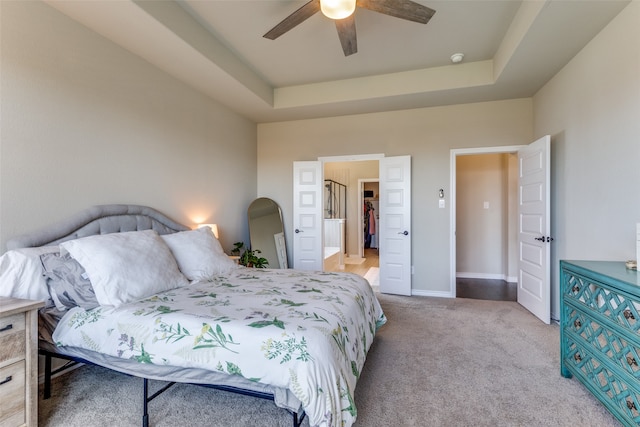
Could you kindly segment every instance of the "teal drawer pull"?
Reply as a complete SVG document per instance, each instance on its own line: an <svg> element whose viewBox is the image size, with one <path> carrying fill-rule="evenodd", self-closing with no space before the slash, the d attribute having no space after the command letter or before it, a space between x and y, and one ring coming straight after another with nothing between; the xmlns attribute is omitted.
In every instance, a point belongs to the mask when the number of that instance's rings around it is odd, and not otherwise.
<svg viewBox="0 0 640 427"><path fill-rule="evenodd" d="M627 356L626 359L627 363L631 366L638 366L638 365L635 359L631 356Z"/></svg>
<svg viewBox="0 0 640 427"><path fill-rule="evenodd" d="M635 318L632 312L628 309L624 310L623 314L626 319L635 319Z"/></svg>
<svg viewBox="0 0 640 427"><path fill-rule="evenodd" d="M636 410L636 406L635 406L634 402L630 401L631 400L626 400L626 404L628 408L628 409L632 410Z"/></svg>
<svg viewBox="0 0 640 427"><path fill-rule="evenodd" d="M583 360L582 359L579 353L575 353L574 358L575 360L579 362L579 361Z"/></svg>
<svg viewBox="0 0 640 427"><path fill-rule="evenodd" d="M580 321L576 319L574 322L574 327L577 329L581 327L581 323Z"/></svg>
<svg viewBox="0 0 640 427"><path fill-rule="evenodd" d="M0 385L2 385L11 381L12 380L12 376L7 376L4 380L0 382Z"/></svg>

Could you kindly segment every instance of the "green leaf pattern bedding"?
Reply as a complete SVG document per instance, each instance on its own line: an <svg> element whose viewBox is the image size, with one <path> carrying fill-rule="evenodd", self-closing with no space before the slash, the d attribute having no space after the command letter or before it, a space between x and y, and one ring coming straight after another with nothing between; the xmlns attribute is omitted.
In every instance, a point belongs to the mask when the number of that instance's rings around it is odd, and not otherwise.
<svg viewBox="0 0 640 427"><path fill-rule="evenodd" d="M377 329L387 321L369 284L361 277L350 273L306 272L293 270L253 269L241 267L211 281L199 282L118 307L99 307L86 311L78 307L71 309L60 322L53 335L56 345L78 347L144 363L209 369L290 390L302 403L312 426L351 426L355 420L354 389Z"/></svg>

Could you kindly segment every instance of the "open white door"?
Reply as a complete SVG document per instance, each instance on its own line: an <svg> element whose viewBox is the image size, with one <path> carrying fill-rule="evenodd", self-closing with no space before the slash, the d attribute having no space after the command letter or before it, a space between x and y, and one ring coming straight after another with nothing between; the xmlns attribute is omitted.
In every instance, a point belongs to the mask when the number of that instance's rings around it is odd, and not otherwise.
<svg viewBox="0 0 640 427"><path fill-rule="evenodd" d="M295 161L293 167L293 192L293 269L322 271L323 267L322 216L323 203L322 194L322 163L318 161Z"/></svg>
<svg viewBox="0 0 640 427"><path fill-rule="evenodd" d="M380 159L379 166L380 221L378 225L380 274L380 292L403 295L411 295L411 156L399 156L397 157L387 157Z"/></svg>
<svg viewBox="0 0 640 427"><path fill-rule="evenodd" d="M548 325L550 321L550 243L551 239L550 234L550 136L547 135L518 151L519 169L518 187L519 191L518 207L519 227L518 231L519 265L517 299L519 303Z"/></svg>

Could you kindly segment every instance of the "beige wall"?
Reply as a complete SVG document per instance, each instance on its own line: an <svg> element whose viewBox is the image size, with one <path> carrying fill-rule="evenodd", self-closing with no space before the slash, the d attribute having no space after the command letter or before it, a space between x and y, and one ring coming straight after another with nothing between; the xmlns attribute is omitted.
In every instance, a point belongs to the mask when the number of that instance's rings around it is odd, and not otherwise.
<svg viewBox="0 0 640 427"><path fill-rule="evenodd" d="M564 258L635 259L634 226L640 219L640 77L640 2L633 2L532 98L259 125L240 117L40 2L0 2L2 57L0 79L0 252L9 237L49 224L89 205L103 203L134 203L152 205L182 222L217 222L226 248L235 240L247 240L246 207L257 194L274 199L282 206L289 246L292 221L292 162L327 156L380 153L412 156L413 242L414 290L425 294L449 291L449 157L451 149L526 144L545 134L552 134L552 265L553 295L552 316L557 317L557 261ZM437 208L437 189L444 188L447 209Z"/></svg>
<svg viewBox="0 0 640 427"><path fill-rule="evenodd" d="M314 160L322 156L375 153L412 156L413 242L414 292L426 294L449 291L449 209L437 209L436 193L438 188L445 188L445 198L449 198L449 149L526 144L546 134L552 135L551 230L555 240L551 247L552 271L552 318L558 318L558 260L563 259L599 259L620 260L636 258L634 236L635 224L640 222L640 68L640 2L632 2L564 68L532 98L303 121L258 125L258 193L279 199L283 207L287 230L291 230L292 192L292 161L297 160Z"/></svg>
<svg viewBox="0 0 640 427"><path fill-rule="evenodd" d="M265 124L258 124L258 195L275 199L282 206L288 245L291 249L292 209L292 163L297 160L315 160L319 157L363 154L412 155L412 262L415 268L412 287L416 294L448 294L450 285L449 202L446 209L438 209L438 189L444 188L446 201L450 194L450 149L462 148L527 144L532 141L532 99L512 100L330 118Z"/></svg>
<svg viewBox="0 0 640 427"><path fill-rule="evenodd" d="M0 252L4 251L7 239L49 224L94 204L123 203L149 205L188 225L198 222L218 223L223 246L228 250L236 240L248 241L246 209L256 194L256 125L183 84L41 2L2 2L1 6L1 52L0 219Z"/></svg>
<svg viewBox="0 0 640 427"><path fill-rule="evenodd" d="M558 289L558 263L560 259L624 260L636 258L635 228L640 218L640 3L636 1L630 4L563 69L534 96L534 130L536 138L549 133L552 137L552 219L551 228L554 239L552 246L552 316L556 318L559 312Z"/></svg>

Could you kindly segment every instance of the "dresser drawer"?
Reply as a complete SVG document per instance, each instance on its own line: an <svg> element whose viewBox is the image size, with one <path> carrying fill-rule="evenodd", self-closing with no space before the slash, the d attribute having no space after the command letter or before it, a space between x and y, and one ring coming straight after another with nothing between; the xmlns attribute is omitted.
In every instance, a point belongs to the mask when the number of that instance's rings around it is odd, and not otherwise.
<svg viewBox="0 0 640 427"><path fill-rule="evenodd" d="M575 340L590 351L595 353L599 353L603 357L614 362L620 368L633 376L636 380L640 380L640 345L638 345L637 340L629 340L624 334L620 334L608 328L597 320L584 314L580 311L573 308L565 308L566 312L565 315L567 320L564 327L572 336Z"/></svg>
<svg viewBox="0 0 640 427"><path fill-rule="evenodd" d="M565 303L574 304L592 312L596 317L600 316L609 319L632 335L638 335L640 331L640 297L628 294L598 281L581 275L571 271L564 271L564 283L562 283L562 290Z"/></svg>
<svg viewBox="0 0 640 427"><path fill-rule="evenodd" d="M640 395L635 388L629 386L627 382L613 371L603 362L602 357L580 343L569 338L567 342L567 350L564 355L563 361L582 382L602 401L611 404L609 408L620 420L625 420L622 424L637 425L640 418Z"/></svg>
<svg viewBox="0 0 640 427"><path fill-rule="evenodd" d="M25 361L20 361L0 369L0 396L3 396L0 400L0 426L13 426L26 424L25 379Z"/></svg>
<svg viewBox="0 0 640 427"><path fill-rule="evenodd" d="M23 313L16 314L0 318L0 367L25 358L26 344L25 314Z"/></svg>
<svg viewBox="0 0 640 427"><path fill-rule="evenodd" d="M623 261L562 261L560 263L560 287L561 319L560 324L561 374L569 379L573 375L590 390L624 426L640 426L640 278L636 271L627 270Z"/></svg>

